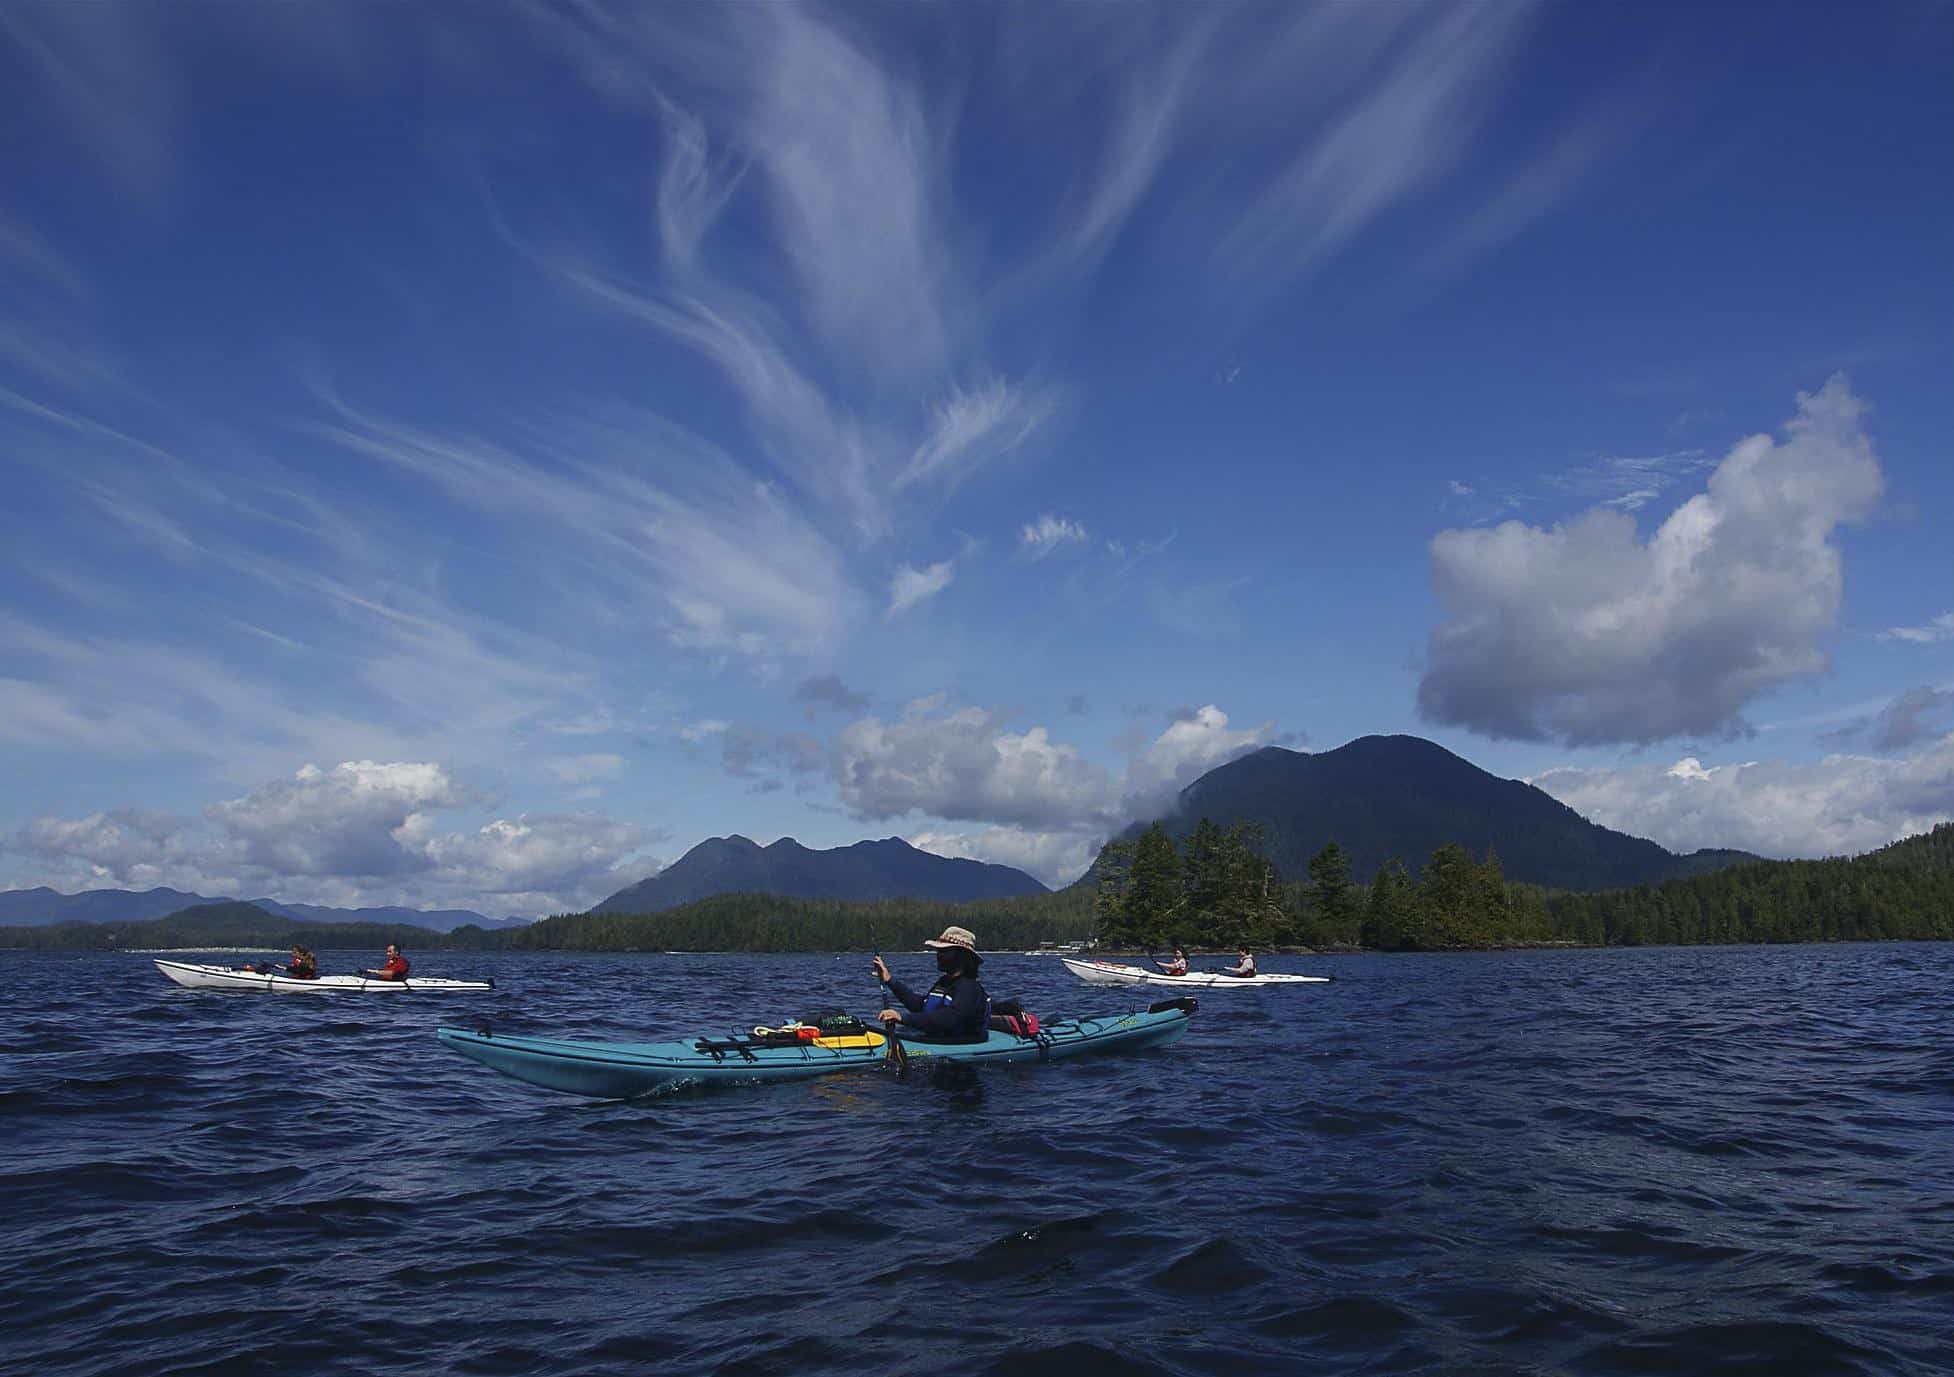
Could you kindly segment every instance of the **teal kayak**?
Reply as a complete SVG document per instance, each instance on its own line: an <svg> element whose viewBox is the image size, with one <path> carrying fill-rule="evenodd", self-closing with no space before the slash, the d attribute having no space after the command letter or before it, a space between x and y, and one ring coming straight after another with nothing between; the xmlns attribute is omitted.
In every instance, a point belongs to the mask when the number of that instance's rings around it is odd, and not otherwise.
<svg viewBox="0 0 1954 1377"><path fill-rule="evenodd" d="M886 1051L881 1033L778 1046L706 1038L658 1043L619 1043L552 1039L441 1027L436 1032L443 1045L511 1077L548 1089L601 1098L623 1098L684 1085L739 1084L800 1079L881 1065ZM940 1061L981 1064L1047 1061L1086 1053L1165 1046L1183 1036L1196 1003L1185 997L1131 1013L1069 1020L1045 1026L1033 1037L992 1030L985 1042L951 1044L902 1039L905 1058L923 1064Z"/></svg>

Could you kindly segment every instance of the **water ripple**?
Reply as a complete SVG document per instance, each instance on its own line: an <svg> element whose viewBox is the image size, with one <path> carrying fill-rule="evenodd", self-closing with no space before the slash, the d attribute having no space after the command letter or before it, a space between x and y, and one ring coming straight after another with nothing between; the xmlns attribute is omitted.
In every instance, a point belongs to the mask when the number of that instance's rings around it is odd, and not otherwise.
<svg viewBox="0 0 1954 1377"><path fill-rule="evenodd" d="M1933 1373L1954 1369L1954 1164L1945 1129L1954 1112L1954 948L1885 945L1350 958L1302 963L1340 976L1332 986L1211 994L1182 1044L1141 1055L902 1077L880 1070L822 1081L599 1104L543 1095L443 1052L431 1035L441 1020L568 1036L639 1039L770 1023L817 1004L867 1008L873 991L861 957L463 956L425 958L458 974L494 974L499 992L470 1003L231 996L175 990L138 956L0 953L11 1013L0 1050L0 1368L69 1377L165 1373L864 1373L927 1368L947 1374L1324 1372ZM986 965L990 987L1050 1014L1114 1012L1134 998L1075 985L1055 962L1001 956Z"/></svg>

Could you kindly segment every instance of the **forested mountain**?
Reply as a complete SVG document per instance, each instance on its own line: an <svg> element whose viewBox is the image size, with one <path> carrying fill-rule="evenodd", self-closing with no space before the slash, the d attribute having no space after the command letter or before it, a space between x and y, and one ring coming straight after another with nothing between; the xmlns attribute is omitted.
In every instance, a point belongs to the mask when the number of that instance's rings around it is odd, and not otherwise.
<svg viewBox="0 0 1954 1377"><path fill-rule="evenodd" d="M956 904L902 897L868 903L792 899L752 894L719 895L658 913L593 913L552 917L519 932L492 935L494 946L516 949L586 950L913 951L952 923L972 930L983 952L1023 950L1044 942L1077 940L1090 935L1093 923L1091 895L1070 888L1060 892Z"/></svg>
<svg viewBox="0 0 1954 1377"><path fill-rule="evenodd" d="M92 923L69 921L31 926L0 927L0 948L63 950L187 950L244 947L283 948L296 941L316 949L370 949L377 953L396 940L411 948L447 945L446 935L428 931L424 935L403 933L401 925L302 923L240 901L217 901L190 906L161 918L129 922Z"/></svg>
<svg viewBox="0 0 1954 1377"><path fill-rule="evenodd" d="M705 950L782 951L833 950L908 952L952 923L972 929L985 951L1013 950L1088 936L1092 928L1091 895L1077 889L1026 897L957 904L903 898L861 904L744 894L716 896L658 913L596 913L561 915L518 928L493 931L471 928L412 937L409 951L445 949L630 951ZM60 924L0 929L0 949L125 950L242 947L282 948L297 940L317 950L378 950L402 937L398 927L369 924L327 925L297 923L249 904L229 902L194 906L161 919L125 924Z"/></svg>
<svg viewBox="0 0 1954 1377"><path fill-rule="evenodd" d="M1954 937L1954 823L1858 857L1810 861L1752 861L1666 882L1595 893L1558 892L1508 881L1497 853L1478 858L1454 842L1435 849L1415 877L1397 860L1382 865L1369 885L1354 881L1341 848L1333 839L1307 864L1307 880L1290 881L1257 852L1254 825L1238 823L1225 830L1204 819L1181 846L1157 823L1135 841L1110 843L1100 860L1094 902L1097 935L1103 943L1144 948L1181 944L1440 950L1517 945L1737 944L1853 940L1942 940Z"/></svg>
<svg viewBox="0 0 1954 1377"><path fill-rule="evenodd" d="M1954 823L1944 825L1854 858L1753 862L1657 886L1610 893L1549 895L1545 905L1556 933L1572 940L1610 945L1954 939Z"/></svg>
<svg viewBox="0 0 1954 1377"><path fill-rule="evenodd" d="M1339 843L1354 878L1367 883L1390 858L1402 859L1414 875L1439 847L1457 843L1476 856L1496 851L1507 879L1563 889L1596 890L1656 882L1752 859L1740 851L1703 851L1680 857L1655 843L1598 826L1531 784L1496 777L1433 743L1413 736L1365 736L1331 751L1307 754L1270 746L1210 771L1181 792L1176 813L1161 822L1177 840L1185 840L1204 817L1223 827L1241 821L1261 828L1262 854L1287 877L1301 877L1311 857L1332 841Z"/></svg>
<svg viewBox="0 0 1954 1377"><path fill-rule="evenodd" d="M658 874L613 895L591 910L596 913L652 913L716 895L738 893L863 902L901 897L953 902L1038 895L1048 892L1037 880L1013 867L939 856L918 850L897 837L826 850L812 850L787 837L763 847L740 835L705 840Z"/></svg>

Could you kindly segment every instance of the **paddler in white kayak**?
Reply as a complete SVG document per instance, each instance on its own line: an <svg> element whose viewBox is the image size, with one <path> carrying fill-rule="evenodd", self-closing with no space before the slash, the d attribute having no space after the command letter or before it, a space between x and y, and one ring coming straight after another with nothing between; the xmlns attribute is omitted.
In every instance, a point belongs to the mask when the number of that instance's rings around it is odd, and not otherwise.
<svg viewBox="0 0 1954 1377"><path fill-rule="evenodd" d="M1155 958L1154 963L1161 968L1163 974L1171 976L1186 976L1189 971L1189 963L1185 949L1177 945L1173 950L1172 960L1162 962Z"/></svg>
<svg viewBox="0 0 1954 1377"><path fill-rule="evenodd" d="M1222 969L1221 974L1236 977L1253 977L1257 974L1254 957L1246 945L1238 948L1238 962L1236 966Z"/></svg>
<svg viewBox="0 0 1954 1377"><path fill-rule="evenodd" d="M951 925L938 937L923 944L936 950L939 976L926 995L919 996L892 975L879 955L874 958L874 973L907 1012L892 1007L883 1009L878 1016L893 1037L899 1028L913 1030L928 1041L958 1043L987 1041L990 1027L990 1000L977 976L981 959L976 949L974 934L967 929Z"/></svg>
<svg viewBox="0 0 1954 1377"><path fill-rule="evenodd" d="M291 961L281 968L267 963L259 965L246 964L243 969L248 972L263 974L277 974L296 979L311 980L317 978L316 957L303 945L295 944L291 948Z"/></svg>
<svg viewBox="0 0 1954 1377"><path fill-rule="evenodd" d="M410 967L408 962L400 952L396 944L390 943L386 949L386 962L381 969L364 969L361 974L373 978L395 981L404 980L408 977Z"/></svg>

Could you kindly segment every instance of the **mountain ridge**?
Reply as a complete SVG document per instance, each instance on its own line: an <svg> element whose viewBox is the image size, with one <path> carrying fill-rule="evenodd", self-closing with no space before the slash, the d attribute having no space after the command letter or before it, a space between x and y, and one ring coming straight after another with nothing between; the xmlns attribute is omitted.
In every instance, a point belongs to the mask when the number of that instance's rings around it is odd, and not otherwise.
<svg viewBox="0 0 1954 1377"><path fill-rule="evenodd" d="M788 836L763 847L738 833L704 840L659 872L614 894L589 910L604 913L652 913L726 893L760 893L807 899L838 899L859 902L901 898L954 902L1048 894L1048 888L1026 873L1001 864L928 854L895 836L821 850L810 849Z"/></svg>
<svg viewBox="0 0 1954 1377"><path fill-rule="evenodd" d="M1434 742L1411 735L1370 735L1322 753L1267 746L1211 770L1181 790L1175 811L1159 820L1175 838L1184 838L1203 816L1224 827L1238 820L1261 824L1264 830L1263 852L1291 882L1306 878L1308 861L1332 840L1347 854L1351 880L1367 884L1385 860L1400 858L1415 875L1438 847L1457 842L1479 858L1496 850L1508 880L1579 891L1632 887L1758 859L1746 852L1708 849L1680 856L1649 840L1602 827L1532 784L1493 775ZM1136 836L1145 826L1137 824L1122 835Z"/></svg>
<svg viewBox="0 0 1954 1377"><path fill-rule="evenodd" d="M104 889L65 894L46 886L17 890L0 890L0 926L42 926L63 922L138 922L163 918L187 908L217 904L243 903L296 922L326 925L351 923L402 924L444 933L471 924L489 931L528 925L530 920L514 917L492 919L468 909L418 910L395 905L351 909L285 903L267 898L241 900L226 896L205 896L161 886L143 891Z"/></svg>

